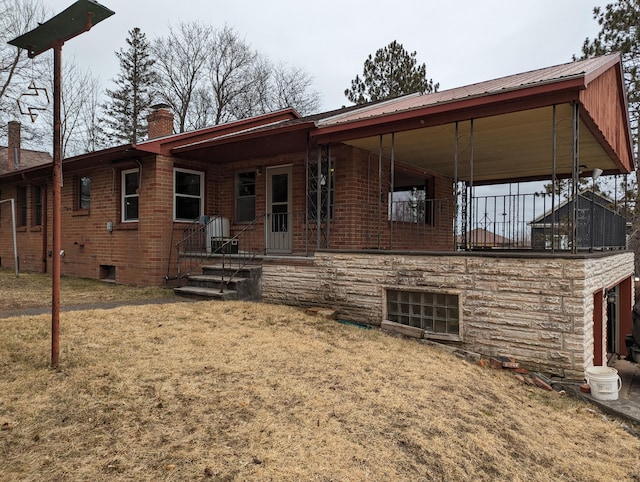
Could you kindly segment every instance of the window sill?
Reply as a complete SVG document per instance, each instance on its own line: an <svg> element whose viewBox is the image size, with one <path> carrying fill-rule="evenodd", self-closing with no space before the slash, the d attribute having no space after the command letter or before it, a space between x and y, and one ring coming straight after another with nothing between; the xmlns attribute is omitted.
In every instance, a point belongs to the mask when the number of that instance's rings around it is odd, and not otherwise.
<svg viewBox="0 0 640 482"><path fill-rule="evenodd" d="M72 212L72 216L89 216L90 214L90 210L88 209L77 209Z"/></svg>
<svg viewBox="0 0 640 482"><path fill-rule="evenodd" d="M31 232L41 232L42 230L42 226L40 225L35 225L37 226L33 226L28 230Z"/></svg>
<svg viewBox="0 0 640 482"><path fill-rule="evenodd" d="M458 335L452 334L443 334L435 333L424 331L423 338L425 339L437 341L460 342L462 342L462 338Z"/></svg>
<svg viewBox="0 0 640 482"><path fill-rule="evenodd" d="M117 224L113 226L114 231L123 230L123 231L132 230L138 230L138 223L137 221L135 222L123 223Z"/></svg>
<svg viewBox="0 0 640 482"><path fill-rule="evenodd" d="M388 320L384 320L381 325L382 329L414 338L431 340L435 341L458 342L462 342L462 338L458 335L450 334L440 334L426 331L420 328L394 322Z"/></svg>
<svg viewBox="0 0 640 482"><path fill-rule="evenodd" d="M17 227L16 228L16 232L25 232L27 231L27 227L25 226L19 226Z"/></svg>

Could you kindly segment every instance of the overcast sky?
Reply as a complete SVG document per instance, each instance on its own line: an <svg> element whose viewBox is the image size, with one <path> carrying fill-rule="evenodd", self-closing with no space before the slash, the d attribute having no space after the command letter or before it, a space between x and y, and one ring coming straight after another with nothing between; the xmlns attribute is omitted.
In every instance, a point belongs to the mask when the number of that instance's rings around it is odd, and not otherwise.
<svg viewBox="0 0 640 482"><path fill-rule="evenodd" d="M196 0L98 0L116 13L93 29L66 43L63 49L63 61L71 59L90 70L101 79L105 87L118 73L119 65L114 52L125 46L129 30L138 26L150 40L163 35L169 24L198 20L216 27L231 26L254 48L276 62L282 61L305 69L314 78L314 89L320 94L322 110L329 110L350 104L343 93L357 73L361 74L366 56L396 40L409 52L417 51L418 63L426 63L428 77L439 83L441 90L571 61L571 55L579 53L584 38L597 35L598 26L592 17L593 6L605 6L606 1L594 0L452 0L334 1L310 2L298 0L242 1ZM56 14L71 5L74 0L47 0Z"/></svg>

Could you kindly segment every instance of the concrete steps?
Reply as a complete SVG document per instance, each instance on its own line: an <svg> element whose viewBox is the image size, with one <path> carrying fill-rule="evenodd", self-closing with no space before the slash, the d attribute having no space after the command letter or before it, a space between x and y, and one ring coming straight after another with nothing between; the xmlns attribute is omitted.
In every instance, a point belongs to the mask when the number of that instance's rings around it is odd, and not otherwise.
<svg viewBox="0 0 640 482"><path fill-rule="evenodd" d="M207 265L202 267L202 274L196 274L188 276L186 286L178 287L173 290L177 295L195 297L206 299L261 301L261 276L262 270L261 266L254 265L243 267L231 280L230 277L236 269L224 268L219 265Z"/></svg>

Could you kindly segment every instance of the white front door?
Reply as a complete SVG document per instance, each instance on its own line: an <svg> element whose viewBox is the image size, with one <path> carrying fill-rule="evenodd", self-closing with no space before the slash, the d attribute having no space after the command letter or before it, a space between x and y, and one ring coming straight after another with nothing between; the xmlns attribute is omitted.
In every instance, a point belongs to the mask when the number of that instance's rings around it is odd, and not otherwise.
<svg viewBox="0 0 640 482"><path fill-rule="evenodd" d="M292 166L285 166L283 167L267 168L267 213L268 215L266 223L267 253L291 253L292 249L292 219L291 210L292 188Z"/></svg>

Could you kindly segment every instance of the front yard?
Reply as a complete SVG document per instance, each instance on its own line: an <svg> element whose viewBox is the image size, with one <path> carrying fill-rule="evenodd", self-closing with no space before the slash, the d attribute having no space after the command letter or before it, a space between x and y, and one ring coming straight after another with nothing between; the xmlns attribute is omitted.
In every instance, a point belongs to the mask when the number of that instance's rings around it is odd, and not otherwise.
<svg viewBox="0 0 640 482"><path fill-rule="evenodd" d="M195 302L61 313L61 363L58 370L49 369L50 315L14 317L0 320L0 480L93 480L261 480L485 480L490 481L575 480L640 480L640 440L622 430L621 422L563 394L525 386L509 375L465 362L448 353L411 341L310 316L294 308L238 302Z"/></svg>

